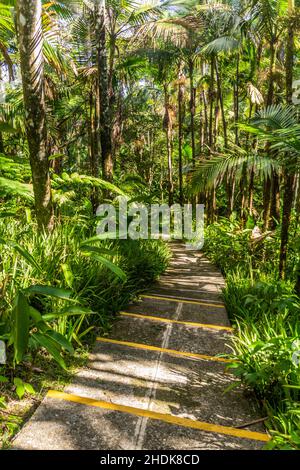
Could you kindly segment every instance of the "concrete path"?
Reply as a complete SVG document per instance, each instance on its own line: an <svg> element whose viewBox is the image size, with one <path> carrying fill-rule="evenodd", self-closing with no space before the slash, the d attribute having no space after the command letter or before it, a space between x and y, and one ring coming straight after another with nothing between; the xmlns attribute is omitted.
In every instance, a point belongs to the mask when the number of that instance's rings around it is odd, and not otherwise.
<svg viewBox="0 0 300 470"><path fill-rule="evenodd" d="M81 370L64 392L50 391L33 416L18 435L13 444L14 449L50 449L145 450L182 449L188 450L209 449L261 449L268 438L261 424L248 424L260 418L255 406L240 387L224 394L224 390L236 379L226 370L227 362L221 355L229 351L231 329L220 293L224 282L221 275L202 254L185 250L184 245L177 244L173 246L174 255L169 268L157 284L136 303L129 306L116 323L109 338L99 338L87 368Z"/></svg>

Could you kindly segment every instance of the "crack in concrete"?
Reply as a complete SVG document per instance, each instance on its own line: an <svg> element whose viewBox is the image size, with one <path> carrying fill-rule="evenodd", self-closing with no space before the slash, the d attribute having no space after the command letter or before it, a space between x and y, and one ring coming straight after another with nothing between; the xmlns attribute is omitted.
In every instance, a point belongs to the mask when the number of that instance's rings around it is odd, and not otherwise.
<svg viewBox="0 0 300 470"><path fill-rule="evenodd" d="M151 404L155 398L158 384L157 379L159 370L163 361L163 351L158 356L156 363L154 372L152 380L152 384L146 395L148 399L148 404L146 409L151 410ZM135 428L134 438L135 446L135 450L142 450L147 424L150 418L144 417L139 419ZM174 324L168 324L164 333L163 338L162 344L161 348L167 349L169 345L170 338ZM179 302L175 313L174 320L178 320L180 316L182 310L183 304Z"/></svg>

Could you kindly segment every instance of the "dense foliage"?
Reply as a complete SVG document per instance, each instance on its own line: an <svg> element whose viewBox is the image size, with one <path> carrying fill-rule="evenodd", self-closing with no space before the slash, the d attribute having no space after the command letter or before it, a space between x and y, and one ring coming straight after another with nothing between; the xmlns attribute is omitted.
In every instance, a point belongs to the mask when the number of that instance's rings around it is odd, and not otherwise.
<svg viewBox="0 0 300 470"><path fill-rule="evenodd" d="M279 237L278 233L256 242L251 239L251 230L241 228L239 223L233 219L229 221L225 219L210 226L207 231L206 253L223 271L227 280L224 296L228 312L235 327L235 335L232 357L234 361L231 367L232 372L244 383L254 391L262 406L264 415L268 417L266 423L274 439L269 446L285 449L300 448L300 370L300 325L299 321L300 299L295 293L293 282L279 280L273 261L278 255L279 247ZM293 253L288 265L292 267L299 264L299 252ZM299 244L299 233L298 239L293 241ZM217 248L222 246L222 252ZM293 278L291 269L290 277Z"/></svg>

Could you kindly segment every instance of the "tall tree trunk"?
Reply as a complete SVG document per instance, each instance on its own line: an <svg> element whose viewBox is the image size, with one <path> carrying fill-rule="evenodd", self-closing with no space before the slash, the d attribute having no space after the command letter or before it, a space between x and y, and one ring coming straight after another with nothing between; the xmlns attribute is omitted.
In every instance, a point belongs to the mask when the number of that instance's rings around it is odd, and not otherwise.
<svg viewBox="0 0 300 470"><path fill-rule="evenodd" d="M46 112L44 90L44 71L43 48L42 20L41 22L42 9L41 0L17 0L17 21L19 40L19 45L22 79L25 111L26 113L26 130L29 148L35 203L36 214L38 226L40 230L52 230L54 222L52 198L51 195L51 185L49 171L49 163L47 146Z"/></svg>
<svg viewBox="0 0 300 470"><path fill-rule="evenodd" d="M122 88L122 84L119 84L119 88L117 97L116 102L116 109L113 121L112 140L113 157L113 161L116 162L120 147L121 143L123 127L123 101Z"/></svg>
<svg viewBox="0 0 300 470"><path fill-rule="evenodd" d="M184 96L184 78L181 67L179 71L178 82L178 148L179 182L179 200L181 205L183 205L183 167L182 154L183 132L183 108L184 102L183 104Z"/></svg>
<svg viewBox="0 0 300 470"><path fill-rule="evenodd" d="M224 142L224 146L226 150L228 146L227 129L227 125L226 121L225 114L223 99L222 87L221 78L219 72L218 62L216 58L215 62L216 78L216 79L218 91L218 96L220 105L222 121L223 128Z"/></svg>
<svg viewBox="0 0 300 470"><path fill-rule="evenodd" d="M195 165L196 154L195 145L195 120L196 94L196 90L194 86L194 66L193 59L189 59L189 67L190 89L190 115L191 137L192 158L192 162L193 168Z"/></svg>
<svg viewBox="0 0 300 470"><path fill-rule="evenodd" d="M286 271L287 255L287 250L289 234L289 230L291 218L291 213L293 204L294 184L294 174L285 173L284 184L283 209L282 217L281 240L280 254L279 265L279 275L282 280L285 276Z"/></svg>
<svg viewBox="0 0 300 470"><path fill-rule="evenodd" d="M292 169L286 168L284 174L284 187L283 208L281 228L281 244L280 249L279 272L280 278L284 278L286 273L287 253L292 207L293 205L294 194L295 176ZM290 18L288 29L288 34L286 46L286 59L285 63L286 81L286 98L287 104L292 104L292 92L294 56L294 22L292 16L294 12L294 0L288 0L288 11ZM291 164L294 162L290 161L288 162Z"/></svg>
<svg viewBox="0 0 300 470"><path fill-rule="evenodd" d="M114 73L115 58L116 48L116 38L115 34L112 34L110 40L110 49L109 60L108 81L108 88L110 104L112 106L114 99L113 79Z"/></svg>
<svg viewBox="0 0 300 470"><path fill-rule="evenodd" d="M274 71L276 55L275 43L275 39L271 40L269 45L270 47L270 54L269 75L269 82L267 95L266 102L266 106L268 106L272 105L274 97Z"/></svg>
<svg viewBox="0 0 300 470"><path fill-rule="evenodd" d="M270 219L271 207L271 195L272 181L270 176L269 175L265 177L264 184L263 192L264 192L263 198L264 208L264 229L266 232L269 228Z"/></svg>
<svg viewBox="0 0 300 470"><path fill-rule="evenodd" d="M168 185L169 205L171 206L173 203L173 195L174 191L173 178L173 174L172 151L172 111L171 106L169 100L169 95L168 88L167 84L164 84L164 105L165 107L164 126L166 134L167 151L168 171Z"/></svg>
<svg viewBox="0 0 300 470"><path fill-rule="evenodd" d="M209 126L208 111L207 94L206 91L203 86L201 93L201 95L203 106L204 121L203 126L203 145L204 147L204 143L208 144ZM201 71L202 69L202 76L204 76L206 71L205 68L205 64L206 63L202 62Z"/></svg>
<svg viewBox="0 0 300 470"><path fill-rule="evenodd" d="M234 90L234 110L235 130L235 144L239 146L239 129L237 125L239 120L239 65L240 57L238 52L236 60L236 76Z"/></svg>
<svg viewBox="0 0 300 470"><path fill-rule="evenodd" d="M214 144L213 139L213 115L214 95L214 56L211 57L210 71L210 75L209 94L210 107L209 120L209 145L210 149L212 149Z"/></svg>
<svg viewBox="0 0 300 470"><path fill-rule="evenodd" d="M90 124L89 122L90 130L90 174L94 177L99 177L99 126L99 99L96 85L96 90L92 86L90 93ZM99 197L98 188L94 187L91 193L91 201L94 213L96 211L99 204Z"/></svg>
<svg viewBox="0 0 300 470"><path fill-rule="evenodd" d="M273 180L274 175L272 172L272 176L265 176L263 197L264 205L264 229L268 231L270 224L270 218L272 214L273 188L275 188ZM269 79L268 90L266 100L266 106L272 106L274 99L274 70L276 58L275 39L273 38L270 42L270 52L269 75ZM266 152L269 153L270 151L270 144L268 141L266 144ZM272 227L274 224L272 221Z"/></svg>
<svg viewBox="0 0 300 470"><path fill-rule="evenodd" d="M107 53L106 36L106 9L105 0L97 0L95 6L95 30L97 53L98 82L99 88L100 112L100 136L101 144L102 166L102 174L103 178L111 182L113 178L113 162L112 151L111 128L111 114L109 90L108 67Z"/></svg>
<svg viewBox="0 0 300 470"><path fill-rule="evenodd" d="M249 213L251 217L253 214L253 209L254 191L254 184L255 170L254 166L252 166L250 174L249 189L249 200L248 204L249 208Z"/></svg>
<svg viewBox="0 0 300 470"><path fill-rule="evenodd" d="M224 141L224 145L225 151L228 147L227 126L224 108L222 88L222 84L219 72L218 62L215 58L215 63L216 79L218 94L218 98L220 105L221 114L222 120ZM233 211L234 205L235 181L233 171L232 169L230 172L227 172L226 179L227 204L227 216L229 217ZM216 119L216 127L217 125L217 117ZM216 131L217 133L217 128Z"/></svg>
<svg viewBox="0 0 300 470"><path fill-rule="evenodd" d="M213 187L210 191L209 190L206 198L207 202L207 219L208 225L213 223L215 222L216 214L216 190L215 183Z"/></svg>
<svg viewBox="0 0 300 470"><path fill-rule="evenodd" d="M3 134L4 133L0 132L0 153L4 153L5 151L3 138Z"/></svg>
<svg viewBox="0 0 300 470"><path fill-rule="evenodd" d="M288 0L288 12L290 17L288 27L288 32L286 46L285 68L286 80L286 99L288 105L292 104L293 86L293 76L294 54L294 29L295 25L292 16L294 13L294 0Z"/></svg>
<svg viewBox="0 0 300 470"><path fill-rule="evenodd" d="M276 225L276 221L278 224L280 220L280 192L279 177L278 172L274 169L272 176L271 200L271 225L272 229L275 229Z"/></svg>
<svg viewBox="0 0 300 470"><path fill-rule="evenodd" d="M242 166L242 176L240 182L241 202L241 218L243 223L247 222L246 221L246 214L248 206L247 191L248 178L247 177L247 163L244 162Z"/></svg>
<svg viewBox="0 0 300 470"><path fill-rule="evenodd" d="M225 176L226 185L227 201L227 217L230 217L234 209L235 188L235 180L234 175L232 169L230 172L229 170Z"/></svg>

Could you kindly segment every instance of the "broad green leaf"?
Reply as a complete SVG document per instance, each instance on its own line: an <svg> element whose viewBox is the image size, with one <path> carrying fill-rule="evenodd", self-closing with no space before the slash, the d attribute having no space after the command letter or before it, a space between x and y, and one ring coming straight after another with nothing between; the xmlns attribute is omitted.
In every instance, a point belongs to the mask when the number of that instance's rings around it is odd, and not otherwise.
<svg viewBox="0 0 300 470"><path fill-rule="evenodd" d="M61 265L61 266L65 280L68 286L68 287L72 288L74 279L74 276L70 266L67 264L65 263Z"/></svg>
<svg viewBox="0 0 300 470"><path fill-rule="evenodd" d="M71 299L72 291L54 287L49 286L37 285L33 285L28 288L27 288L25 292L29 294L39 294L52 297L59 298L64 300L75 301L74 299Z"/></svg>
<svg viewBox="0 0 300 470"><path fill-rule="evenodd" d="M25 386L23 381L19 378L15 378L14 380L14 384L16 387L16 393L19 399L22 399L25 393Z"/></svg>
<svg viewBox="0 0 300 470"><path fill-rule="evenodd" d="M43 318L41 314L38 310L31 306L29 308L29 316L34 320L35 324L38 324L39 322L43 322Z"/></svg>
<svg viewBox="0 0 300 470"><path fill-rule="evenodd" d="M62 347L63 348L72 354L74 353L74 349L71 344L64 336L57 332L53 330L48 330L46 334L47 337L49 337L58 344L58 346Z"/></svg>
<svg viewBox="0 0 300 470"><path fill-rule="evenodd" d="M83 250L83 254L86 254L97 261L98 261L108 268L111 271L122 280L125 281L127 277L124 271L119 267L104 257L99 255L96 253L92 252L88 252L85 250Z"/></svg>
<svg viewBox="0 0 300 470"><path fill-rule="evenodd" d="M116 238L116 234L113 232L106 232L99 234L92 237L83 241L80 246L85 246L89 244L89 243L93 243L109 239L114 239Z"/></svg>
<svg viewBox="0 0 300 470"><path fill-rule="evenodd" d="M33 336L33 337L37 342L40 346L44 347L57 363L65 370L67 370L65 363L63 359L57 346L57 343L53 341L50 337L46 337L44 334L37 332L31 335Z"/></svg>
<svg viewBox="0 0 300 470"><path fill-rule="evenodd" d="M12 313L13 327L13 333L14 359L17 364L21 361L27 349L29 336L29 305L26 298L22 292L19 292L16 298Z"/></svg>
<svg viewBox="0 0 300 470"><path fill-rule="evenodd" d="M35 268L40 272L42 272L42 269L33 257L27 250L22 247L17 243L13 241L7 240L5 240L1 238L0 240L0 244L4 244L10 246L16 250L29 264Z"/></svg>
<svg viewBox="0 0 300 470"><path fill-rule="evenodd" d="M62 317L77 315L88 315L97 313L89 309L84 307L76 306L72 306L66 308L59 312L55 313L51 313L43 315L43 319L46 321L49 321Z"/></svg>
<svg viewBox="0 0 300 470"><path fill-rule="evenodd" d="M45 320L41 314L38 310L31 306L29 308L29 316L34 320L34 324L40 331L45 332L49 329L49 327L45 321Z"/></svg>
<svg viewBox="0 0 300 470"><path fill-rule="evenodd" d="M86 245L82 245L81 248L82 251L93 252L100 254L105 254L109 256L114 256L118 255L118 252L115 250L110 250L106 248L99 247Z"/></svg>
<svg viewBox="0 0 300 470"><path fill-rule="evenodd" d="M31 384L27 383L24 383L25 391L28 393L33 395L37 393L36 392Z"/></svg>

